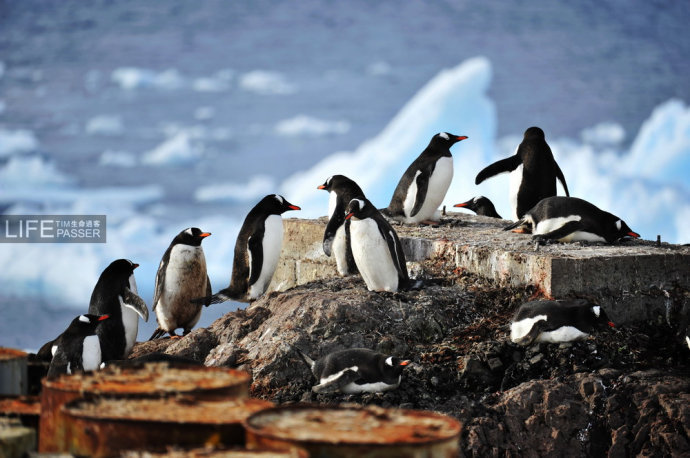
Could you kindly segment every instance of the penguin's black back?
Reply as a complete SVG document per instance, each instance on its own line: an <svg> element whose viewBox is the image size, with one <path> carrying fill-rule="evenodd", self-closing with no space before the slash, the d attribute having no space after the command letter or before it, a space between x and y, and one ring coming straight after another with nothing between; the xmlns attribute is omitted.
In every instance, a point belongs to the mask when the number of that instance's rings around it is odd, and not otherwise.
<svg viewBox="0 0 690 458"><path fill-rule="evenodd" d="M75 318L64 332L53 341L53 345L57 346L58 350L52 359L47 376L51 378L67 372L68 363L72 373L84 371L82 357L84 339L89 336L97 334L97 328L109 320L99 321L99 315L87 314ZM83 321L81 317L86 317L90 322Z"/></svg>
<svg viewBox="0 0 690 458"><path fill-rule="evenodd" d="M356 383L360 384L381 382L392 383L396 382L403 369L398 363L391 366L384 364L388 356L364 348L357 348L337 351L329 354L315 362L314 373L317 378L324 378L337 373L347 368L357 366L360 378ZM398 362L397 358L393 361Z"/></svg>
<svg viewBox="0 0 690 458"><path fill-rule="evenodd" d="M543 130L537 127L530 127L525 133L523 141L519 146L517 153L520 157L523 165L523 176L518 195L517 204L518 218L544 198L557 195L557 189L556 178L558 174L558 167L551 150L545 139Z"/></svg>

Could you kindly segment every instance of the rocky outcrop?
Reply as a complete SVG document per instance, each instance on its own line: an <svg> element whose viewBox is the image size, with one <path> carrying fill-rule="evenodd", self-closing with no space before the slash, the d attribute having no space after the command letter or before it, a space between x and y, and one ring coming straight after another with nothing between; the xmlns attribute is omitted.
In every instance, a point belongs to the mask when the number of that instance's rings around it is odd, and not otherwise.
<svg viewBox="0 0 690 458"><path fill-rule="evenodd" d="M457 270L453 272L442 265L426 265L423 271L437 274L422 290L393 293L370 293L359 278L320 280L282 292L266 295L246 309L228 313L206 329L199 329L178 340L163 339L136 345L134 356L156 351L192 358L209 365L222 365L248 370L252 375L251 395L282 403L305 401L329 404L348 402L440 411L463 420L462 451L469 456L513 455L518 456L628 456L633 454L678 456L689 452L690 351L680 345L674 329L665 318L600 333L584 341L560 345L538 344L525 348L514 345L507 338L508 324L516 306L538 294L534 287L500 288L490 282ZM295 346L314 357L342 348L367 347L414 361L405 370L400 388L386 393L357 395L315 394L310 390L315 380L295 351Z"/></svg>

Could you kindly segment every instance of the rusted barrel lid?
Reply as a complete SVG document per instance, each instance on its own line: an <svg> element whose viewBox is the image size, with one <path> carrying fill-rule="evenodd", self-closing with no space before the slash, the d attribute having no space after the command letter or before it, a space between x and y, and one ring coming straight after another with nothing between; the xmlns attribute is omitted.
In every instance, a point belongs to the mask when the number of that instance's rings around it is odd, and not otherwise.
<svg viewBox="0 0 690 458"><path fill-rule="evenodd" d="M112 456L126 450L146 449L163 450L170 446L199 447L207 445L240 446L245 444L244 420L253 413L274 406L270 402L257 399L198 400L191 396L152 399L117 399L109 398L79 399L62 406L68 439L65 450L79 456Z"/></svg>
<svg viewBox="0 0 690 458"><path fill-rule="evenodd" d="M65 422L60 408L65 404L84 395L95 396L141 398L165 397L181 394L192 395L198 399L227 398L248 398L249 382L250 376L245 372L224 368L184 365L166 362L130 365L124 367L112 366L96 372L68 375L64 375L52 380L44 379L41 395L41 414L39 452L64 452L69 436L61 424Z"/></svg>
<svg viewBox="0 0 690 458"><path fill-rule="evenodd" d="M267 446L285 448L295 445L305 448L312 456L326 456L333 457L356 456L366 451L368 457L382 457L405 456L423 451L424 456L455 457L459 450L459 437L462 425L454 418L434 412L353 406L339 407L328 407L305 405L275 407L249 416L245 424L247 431L247 443L249 447Z"/></svg>
<svg viewBox="0 0 690 458"><path fill-rule="evenodd" d="M304 450L258 450L236 449L200 449L184 450L175 449L159 453L144 451L131 451L125 452L120 455L123 458L309 458L309 454Z"/></svg>
<svg viewBox="0 0 690 458"><path fill-rule="evenodd" d="M40 414L40 402L38 396L22 396L18 397L4 396L0 396L0 415L7 416L21 416L25 415L38 417Z"/></svg>
<svg viewBox="0 0 690 458"><path fill-rule="evenodd" d="M3 361L17 359L28 359L28 354L22 351L15 349L4 347L0 347L0 361Z"/></svg>
<svg viewBox="0 0 690 458"><path fill-rule="evenodd" d="M113 366L94 372L61 376L53 380L45 379L43 387L55 390L100 395L119 395L132 396L141 395L149 397L181 393L207 393L222 392L237 388L238 397L248 396L249 373L226 368L171 364L167 362L152 363L123 367Z"/></svg>

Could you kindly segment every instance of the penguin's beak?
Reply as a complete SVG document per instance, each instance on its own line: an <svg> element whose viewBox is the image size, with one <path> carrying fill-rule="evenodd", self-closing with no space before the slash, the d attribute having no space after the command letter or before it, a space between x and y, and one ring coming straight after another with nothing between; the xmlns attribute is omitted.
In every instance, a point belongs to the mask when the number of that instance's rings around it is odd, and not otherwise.
<svg viewBox="0 0 690 458"><path fill-rule="evenodd" d="M288 205L288 208L291 210L300 210L302 209L298 206L294 205Z"/></svg>
<svg viewBox="0 0 690 458"><path fill-rule="evenodd" d="M408 360L404 360L399 363L400 366L406 366L410 364L412 362Z"/></svg>
<svg viewBox="0 0 690 458"><path fill-rule="evenodd" d="M103 315L98 318L98 321L103 321L107 319L109 319L110 316L106 314L107 315Z"/></svg>
<svg viewBox="0 0 690 458"><path fill-rule="evenodd" d="M469 204L466 202L464 203L459 203L454 205L454 207L465 207Z"/></svg>
<svg viewBox="0 0 690 458"><path fill-rule="evenodd" d="M345 217L346 220L350 219L353 215L354 213L352 212L350 213L348 213Z"/></svg>
<svg viewBox="0 0 690 458"><path fill-rule="evenodd" d="M213 234L206 232L203 233L202 232L199 236L203 238L207 237Z"/></svg>
<svg viewBox="0 0 690 458"><path fill-rule="evenodd" d="M460 141L464 140L468 138L467 136L458 136L457 138L456 136L456 141Z"/></svg>
<svg viewBox="0 0 690 458"><path fill-rule="evenodd" d="M137 269L135 268L139 267L139 264L135 263L133 265L133 269Z"/></svg>
<svg viewBox="0 0 690 458"><path fill-rule="evenodd" d="M324 185L321 185L317 186L317 189L321 190L325 190L326 188L326 186Z"/></svg>
<svg viewBox="0 0 690 458"><path fill-rule="evenodd" d="M609 324L607 325L613 328L615 328L615 324L612 322L610 321L606 324Z"/></svg>
<svg viewBox="0 0 690 458"><path fill-rule="evenodd" d="M627 235L632 237L635 238L640 238L640 235L632 231L631 231L627 233Z"/></svg>

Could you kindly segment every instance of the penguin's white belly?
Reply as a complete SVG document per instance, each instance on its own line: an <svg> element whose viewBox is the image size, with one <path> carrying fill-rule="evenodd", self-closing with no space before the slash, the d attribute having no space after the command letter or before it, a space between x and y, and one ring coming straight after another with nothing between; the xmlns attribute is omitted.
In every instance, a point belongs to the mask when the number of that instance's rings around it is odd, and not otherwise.
<svg viewBox="0 0 690 458"><path fill-rule="evenodd" d="M99 369L101 362L101 348L99 339L97 335L92 335L87 337L83 340L82 349L82 366L85 371L90 371Z"/></svg>
<svg viewBox="0 0 690 458"><path fill-rule="evenodd" d="M542 333L534 340L538 342L553 343L569 342L575 340L585 339L589 334L583 332L576 328L571 326L564 326L555 330Z"/></svg>
<svg viewBox="0 0 690 458"><path fill-rule="evenodd" d="M539 222L533 232L535 234L546 234L562 227L567 223L573 221L581 221L581 215L569 215L571 216L563 217L550 218ZM566 243L569 242L579 241L600 242L605 242L606 240L602 237L596 234L584 231L575 231L557 240Z"/></svg>
<svg viewBox="0 0 690 458"><path fill-rule="evenodd" d="M263 261L261 266L254 266L251 256L251 252L249 252L250 274L251 277L251 269L260 268L261 270L260 276L254 284L250 285L248 295L250 299L256 299L265 292L271 281L279 259L282 246L283 232L282 216L278 215L270 215L265 221L265 226L264 235L262 243L263 251Z"/></svg>
<svg viewBox="0 0 690 458"><path fill-rule="evenodd" d="M331 219L335 211L335 210L337 203L337 195L334 191L330 191L329 194L328 210L328 214L329 220ZM348 203L344 204L347 205Z"/></svg>
<svg viewBox="0 0 690 458"><path fill-rule="evenodd" d="M406 223L415 223L435 218L437 210L444 199L453 177L453 161L452 157L442 157L436 163L434 170L429 179L423 203L416 215L410 216L416 204L418 191L417 179L421 172L417 172L409 188L403 205L403 209Z"/></svg>
<svg viewBox="0 0 690 458"><path fill-rule="evenodd" d="M511 323L511 333L510 337L511 341L516 342L527 335L530 331L536 322L548 319L546 315L538 315L534 317L527 318L517 321Z"/></svg>
<svg viewBox="0 0 690 458"><path fill-rule="evenodd" d="M132 306L128 306L123 302L123 298L119 296L121 307L122 319L125 332L125 348L124 357L128 356L132 349L138 333L138 325L139 315L134 310ZM129 288L132 293L138 294L136 281L133 273L129 278Z"/></svg>
<svg viewBox="0 0 690 458"><path fill-rule="evenodd" d="M354 260L369 290L376 291L398 291L398 274L396 266L392 258L395 254L390 252L388 245L380 233L376 221L370 218L359 220L352 218L351 223L351 242Z"/></svg>
<svg viewBox="0 0 690 458"><path fill-rule="evenodd" d="M518 193L520 188L522 184L523 176L523 166L521 163L516 169L510 172L509 183L509 195L510 203L513 213L513 218L516 222L519 218L517 212L517 207Z"/></svg>
<svg viewBox="0 0 690 458"><path fill-rule="evenodd" d="M345 223L337 229L332 246L332 252L335 258L338 271L340 275L345 276L349 275L347 260L347 249L346 236Z"/></svg>
<svg viewBox="0 0 690 458"><path fill-rule="evenodd" d="M169 261L164 274L164 283L161 294L156 305L156 314L160 327L166 331L173 331L180 326L190 330L198 321L201 314L201 304L196 305L190 302L191 299L202 297L206 295L207 274L205 258L203 250L199 245L195 247L178 244L173 247L170 253Z"/></svg>
<svg viewBox="0 0 690 458"><path fill-rule="evenodd" d="M340 389L341 392L347 394L354 394L366 392L372 393L381 392L394 389L398 387L401 381L401 376L399 376L397 382L393 384L389 384L384 382L378 382L363 384L360 385L353 382L348 384L344 386Z"/></svg>

